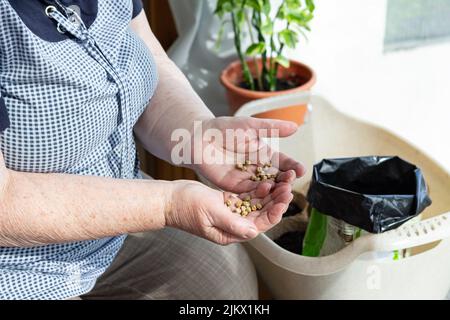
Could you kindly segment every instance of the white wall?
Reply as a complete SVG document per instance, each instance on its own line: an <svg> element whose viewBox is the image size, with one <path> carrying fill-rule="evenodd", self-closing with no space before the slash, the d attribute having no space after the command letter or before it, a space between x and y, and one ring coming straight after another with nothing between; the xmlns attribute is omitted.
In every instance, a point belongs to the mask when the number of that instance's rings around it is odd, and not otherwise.
<svg viewBox="0 0 450 320"><path fill-rule="evenodd" d="M450 61L450 43L436 45L405 51L383 54L383 44L386 9L386 0L317 0L316 16L312 24L313 31L309 35L309 41L288 55L307 63L316 70L319 79L314 91L321 93L330 100L340 109L357 116L383 125L416 144L435 158L450 170Z"/></svg>

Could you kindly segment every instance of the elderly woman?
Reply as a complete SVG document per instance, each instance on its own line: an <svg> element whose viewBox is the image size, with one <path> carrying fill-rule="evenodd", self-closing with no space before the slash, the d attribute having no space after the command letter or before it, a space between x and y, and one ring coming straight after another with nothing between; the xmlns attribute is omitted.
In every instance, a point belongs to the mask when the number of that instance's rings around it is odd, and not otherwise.
<svg viewBox="0 0 450 320"><path fill-rule="evenodd" d="M172 132L180 127L193 132L194 122L201 121L203 129L278 129L281 137L294 133L297 126L288 122L242 118L215 118L192 89L184 76L168 58L153 35L139 1L125 0L36 0L30 1L0 0L0 142L0 299L66 299L79 297L87 299L123 298L128 299L235 299L257 298L257 285L253 266L239 242L251 239L278 223L291 198L291 182L304 173L301 164L281 154L273 153L279 160L277 181L251 181L249 172L239 171L230 163L209 163L185 164L223 190L235 194L259 199L265 206L245 218L231 212L224 204L224 193L193 181L164 181L141 179L134 141L134 136L141 141L146 150L164 160L171 161ZM258 136L250 136L243 152L212 145L215 149L241 156L249 156L254 144L259 145ZM200 143L211 145L211 141L200 139Z"/></svg>

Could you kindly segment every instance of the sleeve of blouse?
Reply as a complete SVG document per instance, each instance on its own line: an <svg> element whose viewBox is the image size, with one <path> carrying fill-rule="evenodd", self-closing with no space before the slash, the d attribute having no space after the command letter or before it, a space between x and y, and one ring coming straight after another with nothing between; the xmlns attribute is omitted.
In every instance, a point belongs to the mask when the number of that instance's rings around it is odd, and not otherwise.
<svg viewBox="0 0 450 320"><path fill-rule="evenodd" d="M1 92L0 94L0 133L4 131L5 129L9 127L10 124L9 119L7 112L6 106L4 100L1 95Z"/></svg>
<svg viewBox="0 0 450 320"><path fill-rule="evenodd" d="M132 0L133 4L133 12L132 17L134 18L142 11L143 7L143 5L142 0Z"/></svg>

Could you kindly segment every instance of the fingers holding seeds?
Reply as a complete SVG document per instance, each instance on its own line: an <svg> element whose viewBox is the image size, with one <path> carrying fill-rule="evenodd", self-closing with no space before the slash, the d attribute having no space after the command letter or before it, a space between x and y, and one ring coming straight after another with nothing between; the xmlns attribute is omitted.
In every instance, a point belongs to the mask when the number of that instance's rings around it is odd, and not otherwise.
<svg viewBox="0 0 450 320"><path fill-rule="evenodd" d="M296 170L290 169L285 172L279 172L278 169L269 162L262 164L254 164L247 160L245 162L235 165L237 169L249 176L249 179L242 181L241 186L245 186L245 190L252 190L249 192L245 192L238 195L234 194L230 194L224 198L224 203L236 216L240 216L258 224L259 231L265 231L280 221L282 215L286 210L290 201L292 200L291 188L291 184L297 175ZM232 233L232 226L223 226L224 231Z"/></svg>
<svg viewBox="0 0 450 320"><path fill-rule="evenodd" d="M251 197L252 193L254 196L254 192L251 193L243 194L238 197L235 198L234 201L228 200L224 203L230 208L231 211L240 215L244 217L248 216L249 214L262 208L263 206L260 202L260 200Z"/></svg>
<svg viewBox="0 0 450 320"><path fill-rule="evenodd" d="M283 182L292 183L296 178L296 172L293 170L289 170L285 172L280 172L277 177L276 181L279 182Z"/></svg>
<svg viewBox="0 0 450 320"><path fill-rule="evenodd" d="M271 191L274 184L274 182L263 182L258 184L254 190L253 198L263 198L270 194L270 190Z"/></svg>
<svg viewBox="0 0 450 320"><path fill-rule="evenodd" d="M262 211L258 216L253 217L255 224L260 232L264 232L272 228L275 224L279 223L282 218L283 213L286 211L289 203L292 199L293 195L290 193L283 193L273 201L266 205Z"/></svg>
<svg viewBox="0 0 450 320"><path fill-rule="evenodd" d="M245 217L253 217L257 216L262 212L267 211L274 203L278 201L282 201L283 199L280 200L280 195L287 194L285 195L290 195L291 189L289 183L280 183L272 192L262 197L257 196L254 192L239 195L238 200L233 202L235 204L230 207L231 211ZM265 207L268 205L269 207Z"/></svg>
<svg viewBox="0 0 450 320"><path fill-rule="evenodd" d="M272 167L272 163L268 162L263 164L253 164L250 160L245 160L245 162L236 164L236 169L245 172L250 172L249 179L254 182L270 180L276 180L277 170L270 170Z"/></svg>
<svg viewBox="0 0 450 320"><path fill-rule="evenodd" d="M283 153L279 152L277 152L272 155L271 163L272 162L274 166L278 167L280 171L284 171L293 170L298 178L303 176L304 175L306 171L304 166L300 163L289 157Z"/></svg>
<svg viewBox="0 0 450 320"><path fill-rule="evenodd" d="M259 166L255 164L248 160L244 160L246 161L235 165L235 170L231 172L229 178L234 181L234 185L233 190L238 193L247 192L254 190L258 188L258 192L262 192L264 194L260 197L266 196L264 193L268 193L275 183L276 174L272 174L258 173L256 171ZM266 184L261 186L261 182L268 183Z"/></svg>
<svg viewBox="0 0 450 320"><path fill-rule="evenodd" d="M285 192L283 193L282 193L274 199L273 203L275 208L276 205L278 207L275 209L279 209L281 211L276 210L272 208L267 212L271 215L280 215L284 214L287 209L289 204L292 200L294 195L290 192ZM278 206L280 204L283 206Z"/></svg>
<svg viewBox="0 0 450 320"><path fill-rule="evenodd" d="M245 180L241 182L240 182L238 186L236 186L235 190L239 193L246 193L251 192L256 190L256 193L257 197L263 197L268 194L275 184L275 181L255 182L249 180Z"/></svg>
<svg viewBox="0 0 450 320"><path fill-rule="evenodd" d="M252 239L258 235L258 231L255 225L250 221L238 215L231 215L227 212L217 211L212 218L214 227L219 229L226 234L230 235L233 239L246 240Z"/></svg>
<svg viewBox="0 0 450 320"><path fill-rule="evenodd" d="M265 217L267 218L266 229L269 229L280 222L281 221L283 212L285 211L287 207L285 204L281 203L277 203L272 206L270 210L266 213Z"/></svg>
<svg viewBox="0 0 450 320"><path fill-rule="evenodd" d="M281 194L286 193L290 193L291 191L291 187L290 183L284 182L280 182L276 184L274 188L269 195L269 201L274 200ZM263 202L267 200L265 198Z"/></svg>

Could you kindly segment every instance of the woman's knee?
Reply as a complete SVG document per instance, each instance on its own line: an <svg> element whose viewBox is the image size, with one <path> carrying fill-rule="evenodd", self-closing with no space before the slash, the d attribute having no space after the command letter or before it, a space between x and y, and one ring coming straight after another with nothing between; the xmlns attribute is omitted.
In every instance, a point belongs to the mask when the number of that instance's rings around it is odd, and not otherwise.
<svg viewBox="0 0 450 320"><path fill-rule="evenodd" d="M128 265L135 273L133 278L140 281L133 281L132 287L144 294L146 298L155 299L258 299L258 287L255 269L246 251L242 245L236 244L225 246L221 246L179 230L169 228L128 239L135 244L129 247L131 253L123 259L132 260L134 265ZM129 282L130 280L122 279Z"/></svg>
<svg viewBox="0 0 450 320"><path fill-rule="evenodd" d="M211 250L215 259L208 259L204 262L208 264L209 272L205 272L201 277L204 282L211 288L209 295L203 298L214 299L258 299L258 284L254 266L246 251L242 245L236 244L225 246L220 246L212 244L213 248Z"/></svg>

